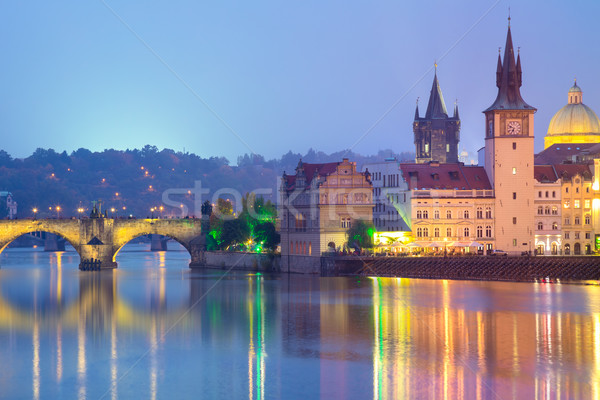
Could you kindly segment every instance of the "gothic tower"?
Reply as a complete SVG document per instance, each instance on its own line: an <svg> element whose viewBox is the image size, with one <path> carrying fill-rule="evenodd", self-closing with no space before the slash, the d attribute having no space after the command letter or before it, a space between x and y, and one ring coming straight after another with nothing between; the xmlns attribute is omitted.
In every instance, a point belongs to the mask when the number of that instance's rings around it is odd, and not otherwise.
<svg viewBox="0 0 600 400"><path fill-rule="evenodd" d="M535 108L525 103L520 93L522 78L520 55L515 58L509 19L509 23L503 60L498 54L496 81L498 89L497 99L485 112L485 169L495 192L495 236L496 248L518 255L522 252L532 250L534 234L534 171L534 118Z"/></svg>
<svg viewBox="0 0 600 400"><path fill-rule="evenodd" d="M458 107L455 105L453 117L449 117L446 108L437 76L437 65L436 70L431 91L426 113L424 118L420 118L417 104L413 126L415 148L416 152L416 163L426 163L432 161L437 161L443 163L453 163L458 162L458 148L460 125L460 121L458 113Z"/></svg>

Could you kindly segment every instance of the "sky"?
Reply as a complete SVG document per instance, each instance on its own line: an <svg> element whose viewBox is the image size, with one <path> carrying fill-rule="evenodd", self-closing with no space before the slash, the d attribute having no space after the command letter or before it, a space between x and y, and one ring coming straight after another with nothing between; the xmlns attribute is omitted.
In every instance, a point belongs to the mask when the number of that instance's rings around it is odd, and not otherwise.
<svg viewBox="0 0 600 400"><path fill-rule="evenodd" d="M511 28L515 47L520 47L523 70L523 100L538 109L535 118L536 151L543 150L543 139L552 115L567 103L567 92L576 76L583 93L583 102L600 113L600 54L598 50L600 2L551 0L511 2L503 0L379 2L339 1L265 2L129 1L100 0L80 2L59 0L50 2L5 1L0 4L0 147L15 157L26 157L39 147L70 152L82 147L93 150L139 148L147 144L195 153L203 157L226 156L235 165L238 155L256 153L271 159L290 151L304 153L310 148L330 153L347 148L367 156L381 150L414 151L412 125L417 97L424 115L432 81L434 61L438 63L438 77L449 112L457 99L462 123L460 148L474 153L485 144L483 111L496 99L495 73L498 49L505 45L508 9L511 5Z"/></svg>

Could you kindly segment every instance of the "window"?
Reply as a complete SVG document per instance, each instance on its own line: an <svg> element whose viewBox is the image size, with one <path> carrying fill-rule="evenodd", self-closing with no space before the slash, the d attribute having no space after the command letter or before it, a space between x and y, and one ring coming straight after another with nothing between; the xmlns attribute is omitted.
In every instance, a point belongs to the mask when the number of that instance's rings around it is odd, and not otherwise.
<svg viewBox="0 0 600 400"><path fill-rule="evenodd" d="M516 175L517 171L516 167L513 167L512 170L512 174L515 175Z"/></svg>
<svg viewBox="0 0 600 400"><path fill-rule="evenodd" d="M580 218L581 217L578 216L574 217L574 223L575 225L579 225L580 223Z"/></svg>
<svg viewBox="0 0 600 400"><path fill-rule="evenodd" d="M550 207L548 206L546 206L544 211L545 215L550 215Z"/></svg>
<svg viewBox="0 0 600 400"><path fill-rule="evenodd" d="M450 152L450 148L449 144L446 144L446 152Z"/></svg>
<svg viewBox="0 0 600 400"><path fill-rule="evenodd" d="M425 210L423 212L423 219L428 219L428 212L429 211Z"/></svg>
<svg viewBox="0 0 600 400"><path fill-rule="evenodd" d="M439 219L440 217L440 215L439 210L435 210L434 213L434 219Z"/></svg>
<svg viewBox="0 0 600 400"><path fill-rule="evenodd" d="M464 213L464 218L467 219L469 218L469 210L465 210Z"/></svg>
<svg viewBox="0 0 600 400"><path fill-rule="evenodd" d="M579 232L575 232L574 237L576 239L580 239L580 234Z"/></svg>
<svg viewBox="0 0 600 400"><path fill-rule="evenodd" d="M422 228L417 228L417 237L423 237L423 235Z"/></svg>
<svg viewBox="0 0 600 400"><path fill-rule="evenodd" d="M564 224L566 225L570 225L570 218L568 217L567 216L564 220Z"/></svg>
<svg viewBox="0 0 600 400"><path fill-rule="evenodd" d="M476 218L478 219L482 219L483 217L483 211L482 207L477 207L476 214Z"/></svg>
<svg viewBox="0 0 600 400"><path fill-rule="evenodd" d="M555 206L552 207L552 213L550 214L554 215L558 215L558 208Z"/></svg>
<svg viewBox="0 0 600 400"><path fill-rule="evenodd" d="M513 150L516 150L517 148L517 143L515 142L513 142L512 145Z"/></svg>
<svg viewBox="0 0 600 400"><path fill-rule="evenodd" d="M591 237L591 236L590 232L586 232L585 234L585 238L588 239L592 238Z"/></svg>
<svg viewBox="0 0 600 400"><path fill-rule="evenodd" d="M543 230L543 224L542 222L538 222L537 227L538 230Z"/></svg>
<svg viewBox="0 0 600 400"><path fill-rule="evenodd" d="M538 193L538 197L541 198L542 196L542 191L539 191Z"/></svg>
<svg viewBox="0 0 600 400"><path fill-rule="evenodd" d="M537 213L539 215L543 215L543 208L542 206L538 206Z"/></svg>
<svg viewBox="0 0 600 400"><path fill-rule="evenodd" d="M422 217L422 212L421 210L417 210L416 214L416 218L419 219L423 218Z"/></svg>
<svg viewBox="0 0 600 400"><path fill-rule="evenodd" d="M491 219L492 217L492 211L491 207L486 207L486 219Z"/></svg>
<svg viewBox="0 0 600 400"><path fill-rule="evenodd" d="M513 246L515 246L516 248L517 244L517 239L513 239Z"/></svg>
<svg viewBox="0 0 600 400"><path fill-rule="evenodd" d="M592 202L588 199L584 200L584 208L586 209L590 209L591 203Z"/></svg>
<svg viewBox="0 0 600 400"><path fill-rule="evenodd" d="M485 229L485 233L487 238L491 238L492 236L492 227L489 225L487 225Z"/></svg>
<svg viewBox="0 0 600 400"><path fill-rule="evenodd" d="M452 228L448 227L446 230L446 235L447 237L451 237L452 235Z"/></svg>
<svg viewBox="0 0 600 400"><path fill-rule="evenodd" d="M483 227L481 226L477 226L476 231L476 235L478 238L483 237Z"/></svg>
<svg viewBox="0 0 600 400"><path fill-rule="evenodd" d="M567 210L570 206L570 202L569 200L565 200L564 204L564 208L567 208Z"/></svg>
<svg viewBox="0 0 600 400"><path fill-rule="evenodd" d="M579 189L580 188L576 187L575 193L579 193Z"/></svg>
<svg viewBox="0 0 600 400"><path fill-rule="evenodd" d="M429 234L428 228L423 228L423 234L426 238L427 236L428 238Z"/></svg>
<svg viewBox="0 0 600 400"><path fill-rule="evenodd" d="M588 187L586 187L586 193L589 193L590 192L590 188Z"/></svg>
<svg viewBox="0 0 600 400"><path fill-rule="evenodd" d="M470 235L470 231L468 227L465 227L463 231L464 235L464 237L469 237Z"/></svg>
<svg viewBox="0 0 600 400"><path fill-rule="evenodd" d="M570 239L570 233L568 232L564 232L564 238L566 239Z"/></svg>
<svg viewBox="0 0 600 400"><path fill-rule="evenodd" d="M446 214L446 218L449 219L451 219L452 218L452 214L451 210L447 210Z"/></svg>
<svg viewBox="0 0 600 400"><path fill-rule="evenodd" d="M574 208L578 209L579 207L580 209L580 200L576 199L575 201L574 199Z"/></svg>
<svg viewBox="0 0 600 400"><path fill-rule="evenodd" d="M440 237L440 232L439 228L435 227L437 228L434 228L434 237L436 237L436 238Z"/></svg>
<svg viewBox="0 0 600 400"><path fill-rule="evenodd" d="M555 222L553 222L552 225L552 230L558 230L558 224Z"/></svg>
<svg viewBox="0 0 600 400"><path fill-rule="evenodd" d="M517 217L513 217L513 224L515 224L516 226L517 222Z"/></svg>
<svg viewBox="0 0 600 400"><path fill-rule="evenodd" d="M548 198L549 197L549 193L547 190L545 193L545 197Z"/></svg>
<svg viewBox="0 0 600 400"><path fill-rule="evenodd" d="M567 186L565 189L565 193L569 193L569 189Z"/></svg>
<svg viewBox="0 0 600 400"><path fill-rule="evenodd" d="M517 197L517 193L515 192L513 192L513 199L516 199Z"/></svg>
<svg viewBox="0 0 600 400"><path fill-rule="evenodd" d="M552 191L552 198L555 198L556 196L556 192L554 191Z"/></svg>
<svg viewBox="0 0 600 400"><path fill-rule="evenodd" d="M589 214L587 214L586 216L585 214L584 221L587 226L588 225L591 223L591 219Z"/></svg>

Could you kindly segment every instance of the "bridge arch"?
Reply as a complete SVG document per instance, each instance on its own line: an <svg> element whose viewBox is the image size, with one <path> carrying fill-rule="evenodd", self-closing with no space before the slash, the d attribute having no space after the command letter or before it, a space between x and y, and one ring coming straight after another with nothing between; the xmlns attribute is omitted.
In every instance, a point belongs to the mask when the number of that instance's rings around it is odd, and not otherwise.
<svg viewBox="0 0 600 400"><path fill-rule="evenodd" d="M192 256L191 247L189 243L173 235L163 233L147 232L141 232L134 234L128 235L117 243L116 241L114 245L115 250L112 259L113 262L116 262L116 258L119 253L122 249L122 248L133 240L140 237L149 235L156 234L167 237L175 241L185 248L189 255ZM123 242L122 240L126 240ZM128 240L125 239L129 238Z"/></svg>
<svg viewBox="0 0 600 400"><path fill-rule="evenodd" d="M79 228L77 220L49 220L53 222L48 224L48 220L10 220L3 223L0 232L0 255L8 246L8 245L21 236L35 232L45 232L54 234L62 238L76 250L81 258L79 250Z"/></svg>

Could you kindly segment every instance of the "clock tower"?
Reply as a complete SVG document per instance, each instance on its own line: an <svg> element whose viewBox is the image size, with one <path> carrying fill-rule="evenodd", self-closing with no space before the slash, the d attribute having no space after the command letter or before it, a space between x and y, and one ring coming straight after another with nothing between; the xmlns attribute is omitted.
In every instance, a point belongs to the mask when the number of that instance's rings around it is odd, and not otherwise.
<svg viewBox="0 0 600 400"><path fill-rule="evenodd" d="M534 117L536 109L525 102L520 93L522 78L520 55L515 58L509 19L509 24L503 60L498 54L496 78L498 93L495 102L485 111L485 169L495 192L495 236L496 248L518 256L525 251L532 251L534 244Z"/></svg>

